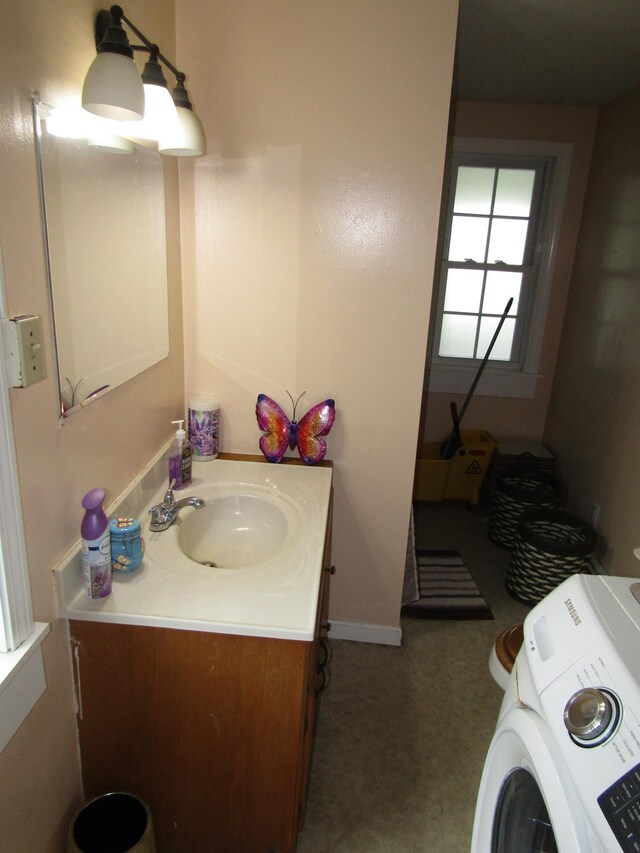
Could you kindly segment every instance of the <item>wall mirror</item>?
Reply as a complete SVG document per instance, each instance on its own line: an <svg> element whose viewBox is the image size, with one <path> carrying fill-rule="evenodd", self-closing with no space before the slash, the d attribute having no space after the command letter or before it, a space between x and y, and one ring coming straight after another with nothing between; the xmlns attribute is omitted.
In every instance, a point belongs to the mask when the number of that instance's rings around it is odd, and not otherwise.
<svg viewBox="0 0 640 853"><path fill-rule="evenodd" d="M50 133L43 117L48 109L34 97L33 113L59 385L61 417L66 417L169 355L164 174L162 157L154 150L126 141L125 153L91 145L86 138L66 138Z"/></svg>

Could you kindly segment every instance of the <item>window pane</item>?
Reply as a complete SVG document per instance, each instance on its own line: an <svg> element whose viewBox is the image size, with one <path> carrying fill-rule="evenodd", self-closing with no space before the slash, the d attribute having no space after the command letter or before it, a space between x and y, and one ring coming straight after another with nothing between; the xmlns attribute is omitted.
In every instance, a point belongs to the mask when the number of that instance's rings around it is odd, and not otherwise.
<svg viewBox="0 0 640 853"><path fill-rule="evenodd" d="M500 261L516 265L523 263L525 246L528 224L528 220L500 219L494 219L492 225L488 256L488 262L493 263Z"/></svg>
<svg viewBox="0 0 640 853"><path fill-rule="evenodd" d="M495 174L495 169L491 168L469 167L460 166L457 173L456 192L454 206L454 213L481 214L489 214L491 210L491 204Z"/></svg>
<svg viewBox="0 0 640 853"><path fill-rule="evenodd" d="M454 216L453 219L448 259L452 261L461 261L472 259L478 262L484 262L485 258L489 219L482 217Z"/></svg>
<svg viewBox="0 0 640 853"><path fill-rule="evenodd" d="M494 215L529 217L535 177L535 170L525 170L499 169L494 210Z"/></svg>
<svg viewBox="0 0 640 853"><path fill-rule="evenodd" d="M485 292L482 309L483 313L501 315L509 299L513 297L513 302L508 315L513 317L517 312L523 274L515 272L505 272L489 271L487 274Z"/></svg>
<svg viewBox="0 0 640 853"><path fill-rule="evenodd" d="M467 358L473 358L477 323L477 317L473 317L450 314L443 315L439 352L440 356Z"/></svg>
<svg viewBox="0 0 640 853"><path fill-rule="evenodd" d="M498 360L507 361L510 359L515 329L515 319L507 318L495 343L490 356L490 361ZM477 358L484 358L492 337L498 325L500 318L490 317L482 317L480 324L480 330L476 355Z"/></svg>
<svg viewBox="0 0 640 853"><path fill-rule="evenodd" d="M444 307L444 311L471 312L480 313L480 301L482 293L483 270L475 270L449 269L447 277Z"/></svg>

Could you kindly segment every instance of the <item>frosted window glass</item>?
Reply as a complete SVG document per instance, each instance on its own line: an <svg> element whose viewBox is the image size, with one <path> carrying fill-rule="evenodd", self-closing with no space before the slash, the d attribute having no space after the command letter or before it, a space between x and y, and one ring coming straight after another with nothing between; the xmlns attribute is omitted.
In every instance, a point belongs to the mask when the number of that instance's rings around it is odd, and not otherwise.
<svg viewBox="0 0 640 853"><path fill-rule="evenodd" d="M456 192L454 206L454 213L479 214L489 214L491 210L491 204L495 174L495 169L491 168L471 167L460 166L457 173Z"/></svg>
<svg viewBox="0 0 640 853"><path fill-rule="evenodd" d="M489 222L488 218L481 217L453 216L448 259L452 261L464 261L470 258L477 262L484 263Z"/></svg>
<svg viewBox="0 0 640 853"><path fill-rule="evenodd" d="M517 272L503 272L489 271L487 275L484 300L482 309L483 313L496 314L501 315L509 299L513 297L513 302L508 315L513 316L517 313L522 280L522 274Z"/></svg>
<svg viewBox="0 0 640 853"><path fill-rule="evenodd" d="M530 213L535 176L535 170L523 170L499 169L494 210L494 215L528 217Z"/></svg>
<svg viewBox="0 0 640 853"><path fill-rule="evenodd" d="M482 292L483 270L472 270L450 269L447 276L444 310L447 311L479 313Z"/></svg>
<svg viewBox="0 0 640 853"><path fill-rule="evenodd" d="M440 356L467 358L474 358L475 339L477 324L477 317L473 317L451 314L443 315L439 352Z"/></svg>
<svg viewBox="0 0 640 853"><path fill-rule="evenodd" d="M492 225L488 256L488 262L493 263L500 261L510 264L519 265L523 263L525 245L528 226L528 221L511 219L499 220L494 219Z"/></svg>
<svg viewBox="0 0 640 853"><path fill-rule="evenodd" d="M495 343L490 356L490 361L498 360L507 361L511 358L511 353L515 328L515 319L507 318ZM482 317L480 324L480 330L478 338L478 346L476 358L484 358L492 337L498 325L500 318L488 317Z"/></svg>

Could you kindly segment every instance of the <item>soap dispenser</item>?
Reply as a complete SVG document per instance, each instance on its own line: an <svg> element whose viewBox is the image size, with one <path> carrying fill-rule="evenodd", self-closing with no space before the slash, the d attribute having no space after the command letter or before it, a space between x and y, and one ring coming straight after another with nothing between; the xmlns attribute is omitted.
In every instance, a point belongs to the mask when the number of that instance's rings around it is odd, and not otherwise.
<svg viewBox="0 0 640 853"><path fill-rule="evenodd" d="M191 445L186 436L186 432L183 428L184 420L176 420L171 423L179 425L175 435L175 439L170 452L169 465L169 482L174 482L173 489L180 489L191 484L192 480L192 456Z"/></svg>

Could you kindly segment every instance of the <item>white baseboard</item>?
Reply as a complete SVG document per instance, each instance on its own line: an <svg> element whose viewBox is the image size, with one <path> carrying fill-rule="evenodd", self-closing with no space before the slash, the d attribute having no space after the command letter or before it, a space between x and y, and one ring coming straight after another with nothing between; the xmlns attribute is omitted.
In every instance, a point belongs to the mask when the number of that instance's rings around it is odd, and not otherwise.
<svg viewBox="0 0 640 853"><path fill-rule="evenodd" d="M400 646L402 641L402 628L364 623L350 622L330 619L331 629L328 635L329 639L337 639L396 646Z"/></svg>

